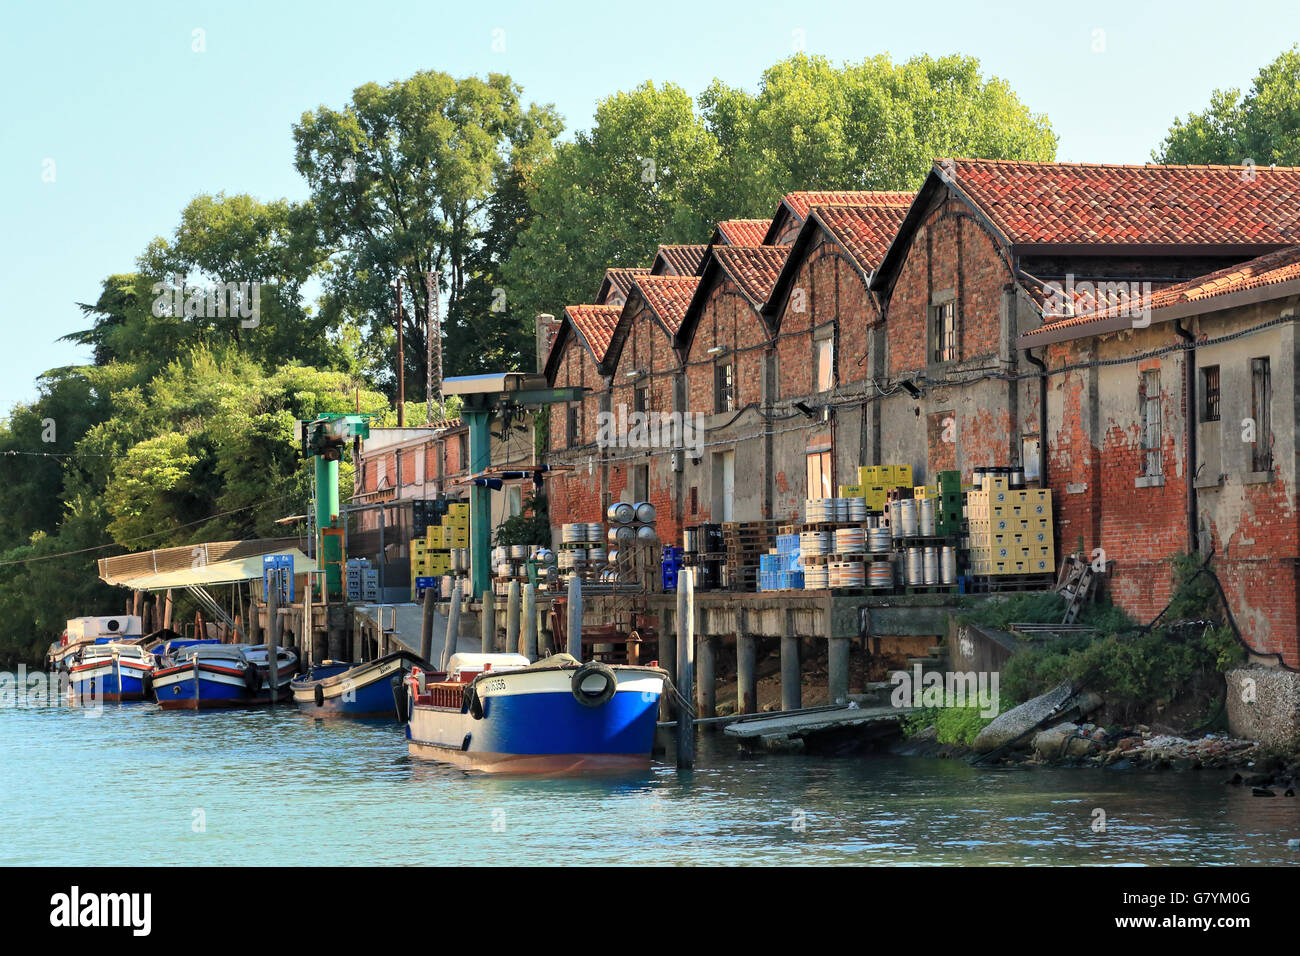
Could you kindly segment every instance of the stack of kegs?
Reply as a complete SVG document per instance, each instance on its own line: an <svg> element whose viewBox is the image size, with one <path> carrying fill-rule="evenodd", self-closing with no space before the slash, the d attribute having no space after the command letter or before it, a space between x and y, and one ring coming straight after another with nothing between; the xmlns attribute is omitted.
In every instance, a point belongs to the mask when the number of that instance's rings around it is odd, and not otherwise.
<svg viewBox="0 0 1300 956"><path fill-rule="evenodd" d="M840 562L829 562L828 567L828 586L833 589L847 589L864 588L866 581L864 565L862 561L844 561Z"/></svg>
<svg viewBox="0 0 1300 956"><path fill-rule="evenodd" d="M811 524L831 523L840 520L837 516L836 499L831 498L805 499L805 522Z"/></svg>
<svg viewBox="0 0 1300 956"><path fill-rule="evenodd" d="M717 590L722 584L725 548L721 524L702 524L684 529L684 548L687 563L695 569L695 578L694 585L696 590Z"/></svg>
<svg viewBox="0 0 1300 956"><path fill-rule="evenodd" d="M809 590L826 590L829 586L829 571L826 564L808 565L804 567L804 589Z"/></svg>
<svg viewBox="0 0 1300 956"><path fill-rule="evenodd" d="M834 534L834 553L841 555L852 555L865 553L866 547L866 538L867 532L860 526L851 526L835 529Z"/></svg>

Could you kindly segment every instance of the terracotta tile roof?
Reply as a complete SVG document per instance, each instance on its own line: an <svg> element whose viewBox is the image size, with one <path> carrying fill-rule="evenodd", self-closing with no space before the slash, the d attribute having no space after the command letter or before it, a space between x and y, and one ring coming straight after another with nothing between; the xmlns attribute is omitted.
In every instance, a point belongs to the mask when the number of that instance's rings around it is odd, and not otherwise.
<svg viewBox="0 0 1300 956"><path fill-rule="evenodd" d="M603 363L613 337L621 310L618 306L584 304L567 306L564 313L589 346L597 364Z"/></svg>
<svg viewBox="0 0 1300 956"><path fill-rule="evenodd" d="M687 276L697 275L708 247L704 244L678 244L674 245L659 245L655 262L651 270L655 274L662 275L669 271L673 274Z"/></svg>
<svg viewBox="0 0 1300 956"><path fill-rule="evenodd" d="M789 246L714 246L711 253L748 300L758 309L765 304L790 253Z"/></svg>
<svg viewBox="0 0 1300 956"><path fill-rule="evenodd" d="M1300 280L1300 244L1278 250L1240 264L1228 267L1194 279L1152 290L1148 297L1122 296L1098 300L1096 296L1074 296L1075 314L1047 324L1023 335L1026 340L1065 328L1078 328L1081 335L1087 334L1087 327L1127 315L1212 299L1234 293Z"/></svg>
<svg viewBox="0 0 1300 956"><path fill-rule="evenodd" d="M693 276L638 276L635 283L648 304L660 318L670 335L675 335L680 328L699 281L697 277Z"/></svg>
<svg viewBox="0 0 1300 956"><path fill-rule="evenodd" d="M717 223L717 230L728 245L762 245L772 221L765 219L741 219L721 221Z"/></svg>
<svg viewBox="0 0 1300 956"><path fill-rule="evenodd" d="M797 191L786 194L782 201L801 220L806 218L811 207L817 205L885 205L901 207L905 212L915 197L915 192L883 191Z"/></svg>
<svg viewBox="0 0 1300 956"><path fill-rule="evenodd" d="M1160 244L1263 244L1300 242L1300 168L1078 164L958 159L935 161L935 168L1013 243Z"/></svg>
<svg viewBox="0 0 1300 956"><path fill-rule="evenodd" d="M906 215L907 207L898 204L865 205L814 205L808 211L853 258L863 272L868 274L878 267L899 229Z"/></svg>
<svg viewBox="0 0 1300 956"><path fill-rule="evenodd" d="M607 268L599 291L597 295L597 304L604 304L609 297L612 290L617 290L621 297L626 299L637 276L650 274L650 268Z"/></svg>

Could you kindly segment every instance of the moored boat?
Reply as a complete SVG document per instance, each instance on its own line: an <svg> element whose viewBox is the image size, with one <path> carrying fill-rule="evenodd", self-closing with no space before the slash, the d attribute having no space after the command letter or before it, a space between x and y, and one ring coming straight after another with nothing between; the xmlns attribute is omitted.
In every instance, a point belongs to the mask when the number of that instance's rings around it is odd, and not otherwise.
<svg viewBox="0 0 1300 956"><path fill-rule="evenodd" d="M455 654L446 673L426 673L414 668L408 680L409 694L407 732L410 754L484 772L555 774L648 769L666 672L656 666L608 665L597 662L581 663L565 653L533 663L517 654Z"/></svg>
<svg viewBox="0 0 1300 956"><path fill-rule="evenodd" d="M153 694L162 709L202 709L264 705L288 697L288 684L297 659L292 651L281 651L276 660L283 672L276 694L270 692L264 667L256 661L255 648L237 644L194 644L177 648L162 667L155 670L153 676ZM267 657L263 646L261 658Z"/></svg>
<svg viewBox="0 0 1300 956"><path fill-rule="evenodd" d="M294 680L290 685L294 701L302 713L316 717L339 716L359 718L400 717L397 702L405 672L415 666L428 666L418 655L402 650L363 664L328 660L312 666L308 673Z"/></svg>
<svg viewBox="0 0 1300 956"><path fill-rule="evenodd" d="M115 702L145 700L149 695L149 685L153 668L152 658L139 645L111 641L99 643L82 644L67 662L70 695L75 702Z"/></svg>

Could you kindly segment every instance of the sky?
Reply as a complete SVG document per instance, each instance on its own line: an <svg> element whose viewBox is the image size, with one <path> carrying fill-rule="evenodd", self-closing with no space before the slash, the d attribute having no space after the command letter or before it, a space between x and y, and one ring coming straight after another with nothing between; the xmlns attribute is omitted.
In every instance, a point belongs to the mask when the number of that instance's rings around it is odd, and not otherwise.
<svg viewBox="0 0 1300 956"><path fill-rule="evenodd" d="M250 193L262 199L306 197L306 186L293 167L292 124L319 105L342 107L359 84L400 79L426 68L461 75L506 72L523 86L525 100L555 104L571 130L588 128L598 99L653 78L697 94L715 77L754 90L764 69L800 47L838 62L887 53L895 59L956 53L978 57L985 75L1002 77L1031 111L1046 113L1059 139L1058 160L1146 163L1174 118L1205 107L1214 88L1248 88L1258 70L1300 39L1300 2L1285 0L1090 3L898 2L613 2L349 2L65 3L0 1L0 289L0 412L37 396L35 378L48 369L89 361L89 350L55 340L89 324L75 303L95 301L104 276L129 271L151 238L171 234L187 201L200 193Z"/></svg>

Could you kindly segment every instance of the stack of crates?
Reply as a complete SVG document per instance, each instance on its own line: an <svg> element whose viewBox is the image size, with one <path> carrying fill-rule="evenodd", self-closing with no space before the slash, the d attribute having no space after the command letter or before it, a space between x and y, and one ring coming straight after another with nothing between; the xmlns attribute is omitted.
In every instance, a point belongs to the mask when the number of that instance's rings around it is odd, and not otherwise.
<svg viewBox="0 0 1300 956"><path fill-rule="evenodd" d="M953 470L939 472L936 478L936 534L942 536L961 535L963 516L963 492L960 472Z"/></svg>
<svg viewBox="0 0 1300 956"><path fill-rule="evenodd" d="M912 468L908 465L876 465L858 467L858 484L850 487L858 489L858 494L841 496L846 497L863 497L866 501L866 507L869 512L878 513L885 511L889 491L899 487L911 486L913 481Z"/></svg>
<svg viewBox="0 0 1300 956"><path fill-rule="evenodd" d="M347 600L351 602L364 602L374 603L378 602L378 570L371 567L370 560L363 558L347 559L345 570L345 584Z"/></svg>
<svg viewBox="0 0 1300 956"><path fill-rule="evenodd" d="M1051 489L1009 489L1006 477L989 475L984 478L984 487L967 493L966 514L969 527L971 570L976 575L1013 575L1053 573L1055 569Z"/></svg>
<svg viewBox="0 0 1300 956"><path fill-rule="evenodd" d="M804 586L804 574L801 558L798 534L781 534L776 536L776 547L767 554L760 556L759 585L760 590L768 591L777 590L802 590Z"/></svg>

